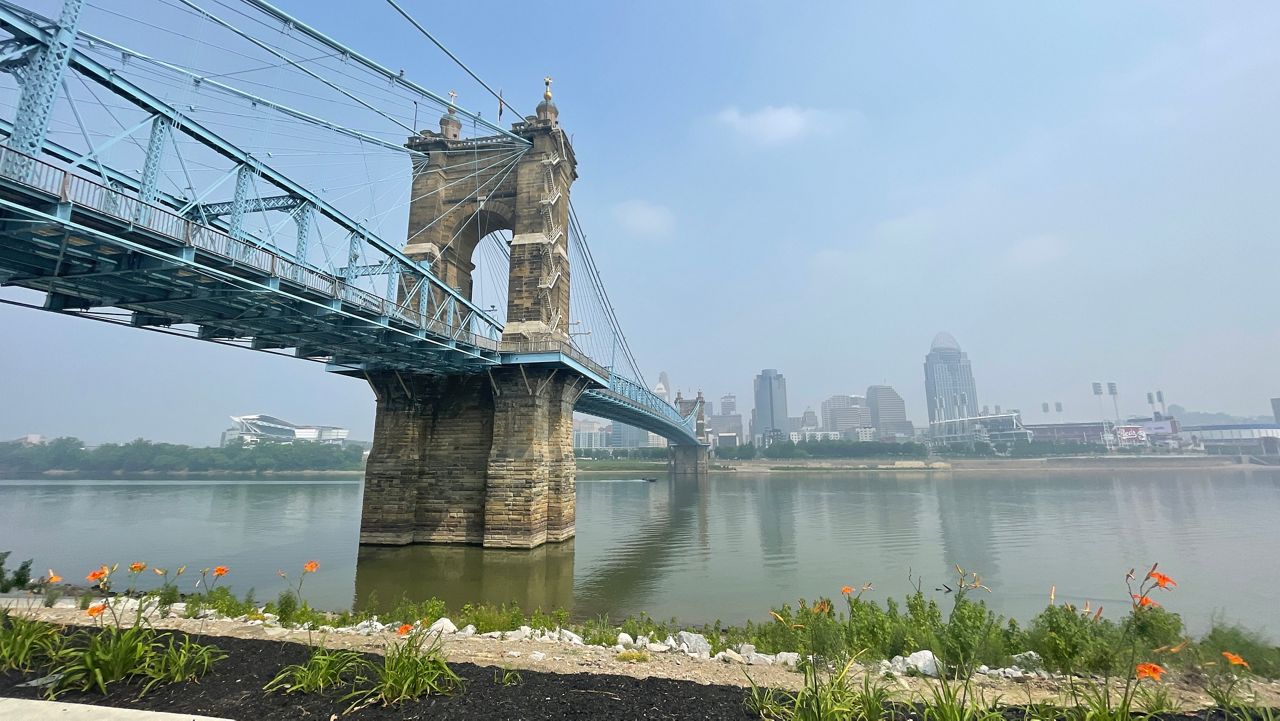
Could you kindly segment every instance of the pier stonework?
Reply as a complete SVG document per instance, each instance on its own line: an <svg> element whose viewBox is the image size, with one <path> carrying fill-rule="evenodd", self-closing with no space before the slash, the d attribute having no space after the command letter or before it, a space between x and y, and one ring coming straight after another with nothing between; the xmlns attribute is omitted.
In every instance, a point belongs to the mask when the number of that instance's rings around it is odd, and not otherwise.
<svg viewBox="0 0 1280 721"><path fill-rule="evenodd" d="M365 544L462 543L525 549L572 538L575 531L575 462L572 444L572 408L589 381L566 366L552 363L495 366L483 374L438 375L403 373L370 374L368 380L378 400L374 439L366 467L360 542ZM526 151L497 139L461 139L461 125L452 108L441 119L439 133L425 131L410 139L407 146L427 154L415 160L406 254L430 266L435 274L466 297L471 298L472 253L487 233L511 231L507 318L500 350L512 353L537 353L569 343L568 192L577 172L573 151L560 126L549 88L535 115L513 125L513 131L532 143ZM401 302L411 307L417 300L401 289Z"/></svg>

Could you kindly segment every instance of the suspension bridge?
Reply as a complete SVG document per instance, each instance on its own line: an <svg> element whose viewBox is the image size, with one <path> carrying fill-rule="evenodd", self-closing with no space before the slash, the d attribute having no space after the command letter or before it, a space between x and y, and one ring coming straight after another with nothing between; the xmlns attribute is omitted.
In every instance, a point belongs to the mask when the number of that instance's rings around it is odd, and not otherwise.
<svg viewBox="0 0 1280 721"><path fill-rule="evenodd" d="M375 437L366 469L361 543L441 542L527 548L573 536L575 515L572 417L575 410L646 429L669 439L672 473L694 476L707 470L698 401L672 405L649 390L620 326L569 196L578 163L547 79L534 114L520 115L499 92L497 122L464 107L263 0L153 0L121 7L74 0L32 8L0 0L0 233L0 285L33 291L4 302L323 363L327 371L367 381L377 398ZM390 7L491 93L491 89L393 0ZM93 33L99 25L113 28L113 37Z"/></svg>

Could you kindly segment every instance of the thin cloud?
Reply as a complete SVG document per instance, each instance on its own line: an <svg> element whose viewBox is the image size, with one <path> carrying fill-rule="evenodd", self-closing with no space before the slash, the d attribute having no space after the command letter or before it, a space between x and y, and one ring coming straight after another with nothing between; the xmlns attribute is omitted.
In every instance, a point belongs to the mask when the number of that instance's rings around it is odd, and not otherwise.
<svg viewBox="0 0 1280 721"><path fill-rule="evenodd" d="M1023 270L1033 270L1052 264L1064 258L1067 254L1067 244L1056 236L1040 235L1022 239L1005 250L1005 262L1012 268Z"/></svg>
<svg viewBox="0 0 1280 721"><path fill-rule="evenodd" d="M754 110L745 111L735 106L727 107L716 114L715 119L717 123L729 129L744 139L770 144L783 144L793 142L807 137L831 133L843 124L841 116L831 111L789 105L785 106L767 106Z"/></svg>
<svg viewBox="0 0 1280 721"><path fill-rule="evenodd" d="M635 236L651 238L667 238L674 234L676 223L676 217L667 207L641 199L629 199L616 204L613 209L614 217L624 231Z"/></svg>

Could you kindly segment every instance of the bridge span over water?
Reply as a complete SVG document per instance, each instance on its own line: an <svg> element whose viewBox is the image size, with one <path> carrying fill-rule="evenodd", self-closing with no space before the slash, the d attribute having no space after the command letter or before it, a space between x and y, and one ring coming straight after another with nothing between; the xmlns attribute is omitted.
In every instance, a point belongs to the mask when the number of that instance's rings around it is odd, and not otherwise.
<svg viewBox="0 0 1280 721"><path fill-rule="evenodd" d="M677 408L648 390L610 303L569 197L578 164L547 80L536 112L503 127L442 97L262 0L244 0L242 13L223 17L190 0L159 6L183 11L173 20L197 24L199 32L174 33L235 56L234 71L215 74L173 59L182 53L147 52L92 33L94 16L81 0L64 0L56 20L7 1L0 4L0 68L9 80L0 132L0 284L41 293L33 307L317 361L332 372L365 380L377 396L375 439L366 470L362 543L456 542L527 548L574 535L572 414L579 411L650 430L670 440L672 473L697 475L707 470L697 402ZM348 156L362 160L367 182L350 183ZM438 110L425 130L418 114L423 107ZM165 28L159 15L141 24ZM289 163L300 154L319 163Z"/></svg>

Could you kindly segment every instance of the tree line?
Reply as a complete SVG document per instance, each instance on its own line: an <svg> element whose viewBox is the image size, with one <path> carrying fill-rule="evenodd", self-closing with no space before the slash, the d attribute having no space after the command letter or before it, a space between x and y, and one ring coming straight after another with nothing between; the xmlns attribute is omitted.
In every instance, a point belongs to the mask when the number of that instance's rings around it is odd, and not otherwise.
<svg viewBox="0 0 1280 721"><path fill-rule="evenodd" d="M0 472L9 475L50 471L66 471L110 474L117 473L163 472L360 470L363 465L363 451L359 446L310 443L281 444L269 443L247 446L237 440L223 447L193 447L179 444L155 443L141 438L122 444L110 443L88 448L77 438L61 437L42 444L29 445L18 442L0 443Z"/></svg>
<svg viewBox="0 0 1280 721"><path fill-rule="evenodd" d="M889 457L919 459L927 457L928 451L924 445L912 442L904 443L869 441L829 440L793 442L789 440L774 443L762 449L751 443L736 447L723 447L716 449L716 457L728 460L748 460L756 458L775 459L794 459L807 458L836 459Z"/></svg>

